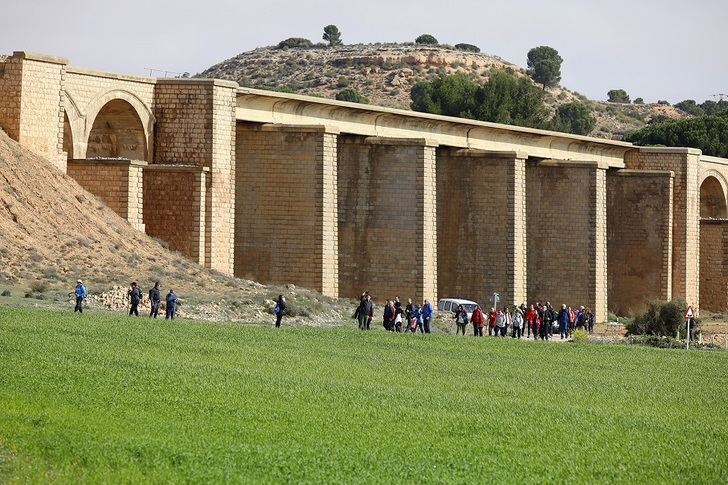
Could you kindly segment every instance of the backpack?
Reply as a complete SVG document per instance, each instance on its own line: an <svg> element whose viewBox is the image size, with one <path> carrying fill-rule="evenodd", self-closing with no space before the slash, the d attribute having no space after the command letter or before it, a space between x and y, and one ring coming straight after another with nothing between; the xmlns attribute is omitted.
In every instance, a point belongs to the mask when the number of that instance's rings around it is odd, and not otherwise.
<svg viewBox="0 0 728 485"><path fill-rule="evenodd" d="M279 314L281 311L280 305L277 303L274 308L274 312L275 314Z"/></svg>

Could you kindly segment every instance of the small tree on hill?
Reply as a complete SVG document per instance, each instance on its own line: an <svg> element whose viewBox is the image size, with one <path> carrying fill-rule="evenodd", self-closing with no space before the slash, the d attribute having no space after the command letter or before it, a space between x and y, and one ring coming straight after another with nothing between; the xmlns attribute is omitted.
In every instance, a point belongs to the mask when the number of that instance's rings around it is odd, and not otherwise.
<svg viewBox="0 0 728 485"><path fill-rule="evenodd" d="M554 130L581 135L585 135L589 133L593 130L597 120L592 115L590 110L584 103L578 102L573 102L558 106L552 122L552 126Z"/></svg>
<svg viewBox="0 0 728 485"><path fill-rule="evenodd" d="M634 100L634 104L638 104L640 105L644 104L644 99L640 97L639 97Z"/></svg>
<svg viewBox="0 0 728 485"><path fill-rule="evenodd" d="M340 101L344 101L365 104L369 104L369 99L365 96L361 94L353 88L347 88L340 91L336 94L336 99Z"/></svg>
<svg viewBox="0 0 728 485"><path fill-rule="evenodd" d="M548 46L540 46L530 50L527 55L527 61L528 71L533 80L543 86L544 91L546 87L558 84L561 79L561 72L560 70L563 60L556 49Z"/></svg>
<svg viewBox="0 0 728 485"><path fill-rule="evenodd" d="M308 48L312 47L313 43L309 39L301 38L289 38L279 42L278 47L279 49L296 48Z"/></svg>
<svg viewBox="0 0 728 485"><path fill-rule="evenodd" d="M477 46L471 44L463 43L459 43L455 45L455 49L468 52L472 52L479 53L481 49Z"/></svg>
<svg viewBox="0 0 728 485"><path fill-rule="evenodd" d="M415 43L417 44L428 45L438 45L439 43L438 41L433 35L429 34L422 34L415 39Z"/></svg>
<svg viewBox="0 0 728 485"><path fill-rule="evenodd" d="M329 25L324 28L323 40L327 41L331 47L342 45L341 33L336 25Z"/></svg>
<svg viewBox="0 0 728 485"><path fill-rule="evenodd" d="M608 102L617 103L631 103L630 98L626 91L622 89L613 89L608 92Z"/></svg>

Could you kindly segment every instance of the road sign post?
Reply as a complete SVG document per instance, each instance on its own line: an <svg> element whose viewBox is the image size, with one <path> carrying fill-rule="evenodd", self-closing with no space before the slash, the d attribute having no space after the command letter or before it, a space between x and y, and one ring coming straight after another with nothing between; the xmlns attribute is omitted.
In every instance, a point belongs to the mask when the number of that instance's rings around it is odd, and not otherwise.
<svg viewBox="0 0 728 485"><path fill-rule="evenodd" d="M691 337L691 329L690 331L692 320L694 319L695 315L694 311L692 306L688 306L685 316L687 328L687 334L686 349L689 350L689 348Z"/></svg>
<svg viewBox="0 0 728 485"><path fill-rule="evenodd" d="M491 297L491 301L493 305L495 311L497 311L497 305L500 300L500 296L499 293L495 292L494 292Z"/></svg>

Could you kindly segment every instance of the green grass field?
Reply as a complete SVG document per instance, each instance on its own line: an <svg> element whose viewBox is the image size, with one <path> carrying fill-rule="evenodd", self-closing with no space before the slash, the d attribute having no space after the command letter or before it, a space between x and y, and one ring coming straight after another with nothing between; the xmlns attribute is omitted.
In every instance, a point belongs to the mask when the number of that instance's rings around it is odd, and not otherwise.
<svg viewBox="0 0 728 485"><path fill-rule="evenodd" d="M364 333L354 329L281 328L132 319L117 315L0 308L0 482L155 482L382 483L585 482L728 483L728 353L656 349L615 345L576 345L437 335L394 335L379 331Z"/></svg>

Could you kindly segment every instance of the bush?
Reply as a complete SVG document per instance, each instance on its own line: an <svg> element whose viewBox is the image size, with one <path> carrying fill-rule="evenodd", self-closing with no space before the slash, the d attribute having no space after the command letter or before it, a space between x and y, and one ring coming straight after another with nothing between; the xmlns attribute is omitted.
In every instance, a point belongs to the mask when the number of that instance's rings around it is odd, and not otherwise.
<svg viewBox="0 0 728 485"><path fill-rule="evenodd" d="M336 94L336 100L343 101L366 104L369 103L369 99L365 96L361 95L359 92L352 88L347 88L342 90Z"/></svg>
<svg viewBox="0 0 728 485"><path fill-rule="evenodd" d="M463 43L459 43L454 46L456 50L479 53L481 51L479 47L471 44Z"/></svg>
<svg viewBox="0 0 728 485"><path fill-rule="evenodd" d="M630 103L630 98L626 91L622 89L613 89L608 92L608 101L612 103Z"/></svg>
<svg viewBox="0 0 728 485"><path fill-rule="evenodd" d="M429 34L422 34L415 39L415 43L417 44L424 45L438 45L439 43L438 41L433 35Z"/></svg>
<svg viewBox="0 0 728 485"><path fill-rule="evenodd" d="M582 344L588 343L588 332L584 330L579 329L575 329L571 334L573 343Z"/></svg>
<svg viewBox="0 0 728 485"><path fill-rule="evenodd" d="M277 49L300 48L309 48L313 46L313 43L309 39L292 37L284 40L278 43Z"/></svg>
<svg viewBox="0 0 728 485"><path fill-rule="evenodd" d="M552 122L552 126L554 130L581 135L585 135L591 132L594 128L596 124L596 120L592 114L590 109L583 102L573 102L558 106Z"/></svg>
<svg viewBox="0 0 728 485"><path fill-rule="evenodd" d="M350 83L349 79L344 76L340 76L337 81L337 87L340 88L344 88L348 87Z"/></svg>
<svg viewBox="0 0 728 485"><path fill-rule="evenodd" d="M675 300L667 302L652 302L644 314L636 316L633 321L625 326L628 336L635 335L649 335L663 337L671 337L677 334L678 329L685 329L684 315L688 305L682 300ZM696 320L692 326L694 332L697 330L699 324Z"/></svg>
<svg viewBox="0 0 728 485"><path fill-rule="evenodd" d="M30 288L31 292L36 293L42 293L48 290L48 286L47 282L43 281L34 281L30 283Z"/></svg>
<svg viewBox="0 0 728 485"><path fill-rule="evenodd" d="M634 104L638 104L640 105L644 104L644 102L643 98L639 97L634 100Z"/></svg>
<svg viewBox="0 0 728 485"><path fill-rule="evenodd" d="M660 105L668 105L669 107L670 103L668 101L664 100L658 100L657 104Z"/></svg>
<svg viewBox="0 0 728 485"><path fill-rule="evenodd" d="M626 140L639 145L657 145L677 147L681 146L699 148L706 155L721 157L728 157L728 112L723 112L719 114L676 120L661 118L657 116L650 120L648 126L629 134Z"/></svg>
<svg viewBox="0 0 728 485"><path fill-rule="evenodd" d="M6 297L10 297L11 295L11 294L10 290L6 289L7 290L2 291L2 293L0 293L0 296Z"/></svg>

